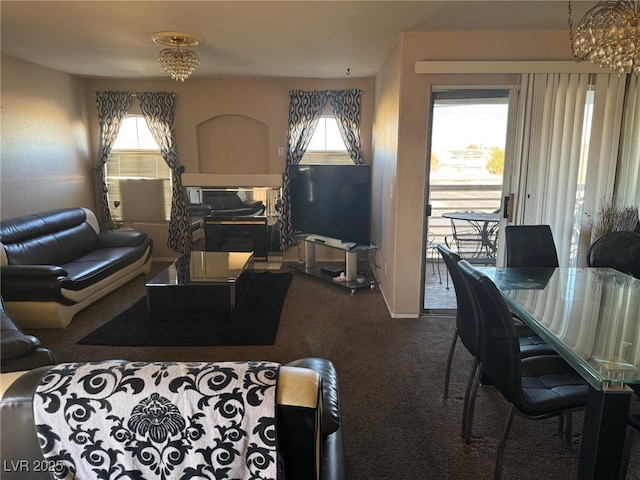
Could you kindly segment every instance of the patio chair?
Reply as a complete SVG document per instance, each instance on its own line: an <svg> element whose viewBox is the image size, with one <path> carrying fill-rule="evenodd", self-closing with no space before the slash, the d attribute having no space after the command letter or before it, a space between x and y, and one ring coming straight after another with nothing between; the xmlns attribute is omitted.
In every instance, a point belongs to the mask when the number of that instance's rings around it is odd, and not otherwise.
<svg viewBox="0 0 640 480"><path fill-rule="evenodd" d="M462 258L473 264L482 265L495 265L496 259L498 223L492 222L476 222L469 220L463 218L465 213L471 214L485 212L467 211L453 212L459 214L461 218L450 218L452 234L445 236L445 244Z"/></svg>
<svg viewBox="0 0 640 480"><path fill-rule="evenodd" d="M427 240L426 245L427 253L431 262L432 268L432 275L436 275L436 264L437 262L437 272L439 279L439 283L442 284L441 274L440 269L440 263L436 261L438 256L437 251L437 245L438 245L435 241L435 235L431 232L427 231ZM447 287L448 290L448 284Z"/></svg>

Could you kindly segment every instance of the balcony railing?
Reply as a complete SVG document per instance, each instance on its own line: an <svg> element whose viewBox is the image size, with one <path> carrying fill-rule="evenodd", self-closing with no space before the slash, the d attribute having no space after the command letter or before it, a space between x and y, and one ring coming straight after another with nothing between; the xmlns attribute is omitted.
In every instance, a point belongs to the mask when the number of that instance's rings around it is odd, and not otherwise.
<svg viewBox="0 0 640 480"><path fill-rule="evenodd" d="M472 210L487 212L493 212L501 207L501 185L482 185L443 184L431 185L430 202L432 208L432 212L428 222L429 239L436 243L444 243L444 236L451 234L451 224L449 219L441 217L443 213L455 211Z"/></svg>

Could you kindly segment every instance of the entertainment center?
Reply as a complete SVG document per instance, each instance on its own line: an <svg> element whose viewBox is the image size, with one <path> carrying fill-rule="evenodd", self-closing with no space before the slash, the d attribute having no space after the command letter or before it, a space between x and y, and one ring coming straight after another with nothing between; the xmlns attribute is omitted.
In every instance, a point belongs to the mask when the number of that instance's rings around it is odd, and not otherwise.
<svg viewBox="0 0 640 480"><path fill-rule="evenodd" d="M379 247L372 245L359 245L317 235L299 235L298 240L305 243L305 255L304 262L291 267L295 270L350 290L353 295L357 290L369 288L373 289L379 283L370 270L368 264L359 267L359 253L371 253ZM342 251L345 255L344 267L339 262L315 262L316 245Z"/></svg>
<svg viewBox="0 0 640 480"><path fill-rule="evenodd" d="M359 254L372 253L379 247L370 244L371 179L369 166L357 164L296 164L289 167L292 226L294 230L301 233L297 236L298 242L303 242L305 247L305 257L293 269L351 290L352 294L363 288L374 288L378 282L371 272L369 264L359 266ZM316 263L316 245L344 252L344 264L336 262Z"/></svg>
<svg viewBox="0 0 640 480"><path fill-rule="evenodd" d="M291 220L299 244L304 244L305 256L292 269L350 290L352 294L361 289L374 288L378 283L369 266L370 257L379 247L370 244L371 174L370 165L346 164L295 164L288 166ZM183 182L187 194L192 223L192 250L211 252L252 252L255 259L267 261L272 254L276 258L283 255L279 242L282 198L281 176L268 174L245 175L183 174ZM344 261L316 261L316 249L319 245L344 254Z"/></svg>

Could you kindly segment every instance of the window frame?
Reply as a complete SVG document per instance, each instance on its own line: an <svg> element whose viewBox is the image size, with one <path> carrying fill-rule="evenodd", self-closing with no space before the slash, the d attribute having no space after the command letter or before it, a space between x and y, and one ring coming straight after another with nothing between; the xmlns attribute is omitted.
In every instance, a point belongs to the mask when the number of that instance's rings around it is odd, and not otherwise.
<svg viewBox="0 0 640 480"><path fill-rule="evenodd" d="M107 187L108 206L113 220L117 222L123 222L123 209L119 208L122 202L119 180L163 180L164 204L164 221L170 221L172 194L172 172L160 152L160 149L156 142L156 148L140 148L140 135L136 131L136 142L139 148L116 148L117 139L103 167L104 176ZM118 133L119 137L128 120L132 118L136 119L136 127L138 130L140 126L139 122L141 118L144 125L148 127L143 115L137 114L129 114L125 118ZM140 162L138 167L134 168L130 165L123 167L127 160ZM109 168L116 168L118 173L113 175L109 173ZM143 165L150 160L145 161L145 157L150 157L153 165ZM156 174L150 174L154 169Z"/></svg>
<svg viewBox="0 0 640 480"><path fill-rule="evenodd" d="M352 164L353 162L338 128L338 134L340 134L340 141L345 146L344 150L328 149L329 148L321 149L307 148L300 162L302 164ZM329 120L334 122L337 129L337 120L335 116L331 114L321 115L309 145L312 145L314 138L322 121L326 124L324 129L325 135L323 142L327 146L327 134L328 128L326 128L327 121Z"/></svg>

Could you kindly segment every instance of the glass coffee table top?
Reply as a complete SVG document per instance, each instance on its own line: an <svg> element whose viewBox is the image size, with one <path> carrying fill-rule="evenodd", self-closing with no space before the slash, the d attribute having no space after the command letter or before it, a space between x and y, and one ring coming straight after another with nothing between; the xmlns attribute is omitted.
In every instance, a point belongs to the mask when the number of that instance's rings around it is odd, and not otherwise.
<svg viewBox="0 0 640 480"><path fill-rule="evenodd" d="M235 283L243 272L250 268L253 258L253 252L217 252L195 251L183 256L146 283L146 287L163 286L177 286L197 283L222 284Z"/></svg>

